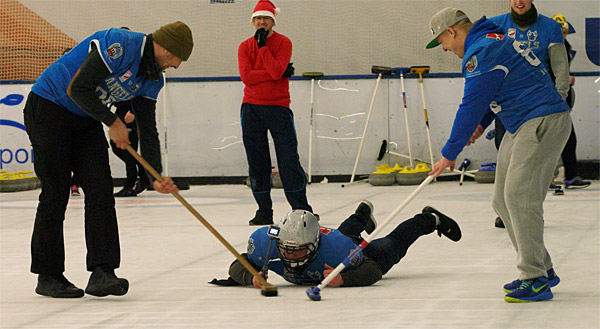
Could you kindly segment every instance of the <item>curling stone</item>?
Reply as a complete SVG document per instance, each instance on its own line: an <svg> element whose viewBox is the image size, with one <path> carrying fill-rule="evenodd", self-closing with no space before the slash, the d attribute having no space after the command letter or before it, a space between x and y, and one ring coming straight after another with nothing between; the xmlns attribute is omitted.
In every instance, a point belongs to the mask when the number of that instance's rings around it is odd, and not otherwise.
<svg viewBox="0 0 600 329"><path fill-rule="evenodd" d="M33 176L28 176L33 174L33 171L22 171L15 174L16 178L23 181L23 186L24 190L32 190L37 188L38 183L39 179L37 177Z"/></svg>
<svg viewBox="0 0 600 329"><path fill-rule="evenodd" d="M24 191L28 189L29 187L29 183L23 179L13 178L8 178L4 177L0 179L0 192L13 192Z"/></svg>
<svg viewBox="0 0 600 329"><path fill-rule="evenodd" d="M418 185L424 181L427 178L428 174L431 170L426 163L418 163L414 169L407 165L403 170L396 173L396 182L400 185Z"/></svg>
<svg viewBox="0 0 600 329"><path fill-rule="evenodd" d="M395 163L395 166L391 168L394 173L398 172L402 170L404 170L405 167L401 167L398 163ZM410 167L409 165L408 167Z"/></svg>
<svg viewBox="0 0 600 329"><path fill-rule="evenodd" d="M376 186L389 186L395 184L395 174L393 170L386 164L376 167L375 171L369 175L369 181L371 185Z"/></svg>
<svg viewBox="0 0 600 329"><path fill-rule="evenodd" d="M272 172L270 177L271 183L271 187L274 188L283 188L281 177L278 172ZM251 188L251 182L250 177L246 177L244 181L245 185ZM308 175L305 173L306 180L308 181Z"/></svg>
<svg viewBox="0 0 600 329"><path fill-rule="evenodd" d="M270 177L271 185L272 188L283 188L283 186L281 178L278 172L272 172ZM251 182L250 177L248 177L245 179L245 183L250 189L251 187Z"/></svg>
<svg viewBox="0 0 600 329"><path fill-rule="evenodd" d="M0 192L16 192L21 191L32 190L37 188L41 185L38 178L34 176L26 176L34 173L31 171L25 171L14 173L7 173L3 171L0 175Z"/></svg>
<svg viewBox="0 0 600 329"><path fill-rule="evenodd" d="M272 172L270 177L271 179L271 187L274 188L283 188L283 184L280 176L278 172Z"/></svg>
<svg viewBox="0 0 600 329"><path fill-rule="evenodd" d="M475 171L474 177L475 181L479 183L495 183L496 163L484 163L486 164L482 164L480 169L476 172Z"/></svg>

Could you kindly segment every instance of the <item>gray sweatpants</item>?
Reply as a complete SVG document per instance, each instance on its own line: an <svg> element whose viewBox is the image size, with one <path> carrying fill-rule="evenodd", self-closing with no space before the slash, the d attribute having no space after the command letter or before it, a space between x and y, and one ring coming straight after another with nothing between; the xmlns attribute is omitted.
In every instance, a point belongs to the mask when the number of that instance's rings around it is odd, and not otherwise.
<svg viewBox="0 0 600 329"><path fill-rule="evenodd" d="M526 122L514 133L506 132L498 152L497 164L493 200L493 208L504 223L508 234L517 253L517 267L520 272L519 279L524 280L547 275L546 271L553 267L551 258L545 246L543 236L544 229L543 208L543 202L553 178L555 167L571 131L571 120L569 112L562 112L532 119Z"/></svg>

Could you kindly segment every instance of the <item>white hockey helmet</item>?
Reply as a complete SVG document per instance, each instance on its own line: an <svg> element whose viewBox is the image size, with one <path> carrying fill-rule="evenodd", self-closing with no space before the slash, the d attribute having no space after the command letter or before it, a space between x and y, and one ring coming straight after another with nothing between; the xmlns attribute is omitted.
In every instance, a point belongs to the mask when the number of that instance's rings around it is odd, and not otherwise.
<svg viewBox="0 0 600 329"><path fill-rule="evenodd" d="M311 212L304 210L293 210L282 218L279 224L280 231L276 244L280 259L288 271L299 274L303 272L317 255L317 251L319 242L320 226L317 219Z"/></svg>

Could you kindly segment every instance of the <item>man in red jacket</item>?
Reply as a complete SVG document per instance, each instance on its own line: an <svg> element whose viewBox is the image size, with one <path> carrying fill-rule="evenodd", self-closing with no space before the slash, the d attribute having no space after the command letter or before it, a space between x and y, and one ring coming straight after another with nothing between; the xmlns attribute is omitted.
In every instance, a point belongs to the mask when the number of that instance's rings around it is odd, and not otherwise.
<svg viewBox="0 0 600 329"><path fill-rule="evenodd" d="M292 44L289 38L272 30L276 23L275 16L281 12L270 0L260 0L255 7L250 23L257 29L255 35L242 42L238 49L238 62L241 79L245 86L243 101L241 108L241 121L243 140L249 166L249 176L254 197L259 207L254 218L248 224L253 225L273 225L273 214L270 190L271 161L267 133L270 132L274 142L279 173L281 177L286 198L293 209L301 209L313 212L306 198L306 177L300 163L297 148L297 141L292 110L290 109L289 78L295 72L291 62Z"/></svg>

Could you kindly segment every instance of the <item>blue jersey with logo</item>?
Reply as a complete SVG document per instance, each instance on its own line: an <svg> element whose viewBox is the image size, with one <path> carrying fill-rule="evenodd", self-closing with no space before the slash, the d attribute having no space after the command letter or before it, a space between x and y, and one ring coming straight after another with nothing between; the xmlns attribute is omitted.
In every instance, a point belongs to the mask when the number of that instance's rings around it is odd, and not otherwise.
<svg viewBox="0 0 600 329"><path fill-rule="evenodd" d="M564 43L562 32L562 28L560 24L552 19L543 15L539 15L535 22L525 30L523 31L512 21L510 13L490 18L489 20L494 22L502 28L505 35L517 41L521 44L521 48L530 48L546 68L550 70L549 55L548 48L555 44Z"/></svg>
<svg viewBox="0 0 600 329"><path fill-rule="evenodd" d="M464 96L456 116L450 137L441 152L448 160L455 160L479 124L486 128L496 115L510 133L514 133L522 124L531 119L559 112L568 111L569 107L561 98L552 82L547 69L529 48L523 48L523 44L502 34L502 30L494 23L484 17L473 25L466 38L464 46L465 50L462 65L462 72L465 78Z"/></svg>
<svg viewBox="0 0 600 329"><path fill-rule="evenodd" d="M90 117L67 94L67 89L74 76L91 50L92 43L95 45L110 74L97 88L97 93L100 100L107 106L114 102L129 100L137 96L143 96L156 100L163 85L162 73L161 79L156 81L146 79L147 75L139 70L143 52L147 38L143 33L133 32L122 29L111 28L107 30L97 32L84 40L46 69L37 80L32 88L32 92L65 108L73 113L82 117Z"/></svg>
<svg viewBox="0 0 600 329"><path fill-rule="evenodd" d="M311 262L306 270L300 275L294 274L286 270L283 264L279 259L279 255L276 248L276 241L272 241L269 257L270 261L267 268L280 275L287 281L296 284L304 284L308 285L320 283L324 278L323 272L326 264L334 268L342 262L357 246L351 239L337 230L321 226L320 230L319 245L317 251L317 257ZM268 227L264 227L255 231L249 238L247 252L250 261L255 264L261 267L265 264L270 237L267 235ZM343 272L358 266L362 264L363 258L362 250L350 261L350 263Z"/></svg>

